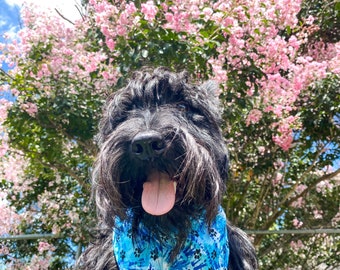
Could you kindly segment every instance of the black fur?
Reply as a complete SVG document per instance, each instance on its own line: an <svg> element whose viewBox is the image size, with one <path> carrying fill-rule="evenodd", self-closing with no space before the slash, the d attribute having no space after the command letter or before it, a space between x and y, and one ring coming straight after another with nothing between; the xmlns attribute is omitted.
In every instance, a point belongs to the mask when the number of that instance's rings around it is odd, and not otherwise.
<svg viewBox="0 0 340 270"><path fill-rule="evenodd" d="M99 222L98 233L94 242L82 255L78 264L80 269L116 269L111 240L114 217L118 216L122 220L126 219L127 208L133 210L133 234L138 234L138 225L141 221L150 229L155 236L169 232L175 226L180 232L177 236L177 243L172 252L174 260L186 238L191 223L189 218L206 210L206 222L208 227L215 217L225 190L225 181L227 177L228 163L227 151L220 128L221 115L216 94L217 86L210 81L200 86L190 83L186 73L173 73L164 68L158 68L153 71L147 70L135 73L126 87L116 92L108 99L100 125L98 137L100 151L93 171L92 193L96 204ZM177 183L176 202L174 208L167 214L160 216L153 216L146 213L141 206L142 187L149 173L155 170L165 173ZM230 250L229 269L257 269L257 262L254 249L245 234L228 223L228 231Z"/></svg>

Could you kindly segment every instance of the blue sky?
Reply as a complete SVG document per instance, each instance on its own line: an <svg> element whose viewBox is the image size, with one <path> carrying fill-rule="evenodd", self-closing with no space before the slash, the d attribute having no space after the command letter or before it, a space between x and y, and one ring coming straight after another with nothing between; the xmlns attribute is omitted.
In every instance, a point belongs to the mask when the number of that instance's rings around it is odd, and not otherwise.
<svg viewBox="0 0 340 270"><path fill-rule="evenodd" d="M9 33L10 37L15 38L17 32L20 28L20 8L22 7L24 0L0 0L0 42L4 41L3 40L3 36L6 32ZM25 2L30 2L36 4L42 9L52 9L57 8L65 17L73 19L80 16L75 6L77 4L78 6L81 0L28 0Z"/></svg>
<svg viewBox="0 0 340 270"><path fill-rule="evenodd" d="M0 0L0 43L5 42L4 37L5 33L7 36L8 34L11 39L15 39L16 38L16 34L20 28L20 10L19 6L10 3L5 0ZM2 68L5 70L9 69L5 63L2 63Z"/></svg>
<svg viewBox="0 0 340 270"><path fill-rule="evenodd" d="M3 36L6 32L9 33L11 37L14 37L16 32L20 29L20 10L19 6L14 5L10 5L6 0L0 0L0 38L2 42L3 40Z"/></svg>
<svg viewBox="0 0 340 270"><path fill-rule="evenodd" d="M5 34L9 35L13 40L16 36L16 34L20 28L20 10L18 6L10 4L11 3L4 1L6 0L0 0L0 43L4 43L4 38L3 38ZM2 98L11 99L10 93L6 92L0 92L0 99ZM6 71L8 70L8 68L6 64L1 62L0 67ZM1 55L1 50L0 53Z"/></svg>

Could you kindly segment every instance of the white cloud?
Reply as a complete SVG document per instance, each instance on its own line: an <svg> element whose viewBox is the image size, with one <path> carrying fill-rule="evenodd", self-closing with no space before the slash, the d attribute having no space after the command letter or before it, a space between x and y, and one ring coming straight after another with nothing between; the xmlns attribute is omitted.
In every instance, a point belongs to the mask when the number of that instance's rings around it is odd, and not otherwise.
<svg viewBox="0 0 340 270"><path fill-rule="evenodd" d="M80 15L76 7L76 4L79 8L80 6L80 0L5 0L5 1L8 5L12 7L17 6L22 7L25 2L34 4L42 9L46 10L49 9L54 10L55 8L65 17L73 21L76 19L80 18Z"/></svg>
<svg viewBox="0 0 340 270"><path fill-rule="evenodd" d="M11 26L8 30L7 28L6 35L6 36L9 40L13 40L18 38L18 34L17 36L19 28L18 26Z"/></svg>
<svg viewBox="0 0 340 270"><path fill-rule="evenodd" d="M7 24L6 20L0 20L0 29Z"/></svg>
<svg viewBox="0 0 340 270"><path fill-rule="evenodd" d="M22 5L23 1L19 0L6 0L4 1L8 4L7 5L14 7L12 6L18 5L18 6Z"/></svg>

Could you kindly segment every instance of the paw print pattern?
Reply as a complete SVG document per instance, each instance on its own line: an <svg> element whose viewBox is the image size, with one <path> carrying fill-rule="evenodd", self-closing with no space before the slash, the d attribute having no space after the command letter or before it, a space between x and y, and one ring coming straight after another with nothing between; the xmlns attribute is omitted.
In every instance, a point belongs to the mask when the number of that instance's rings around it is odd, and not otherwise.
<svg viewBox="0 0 340 270"><path fill-rule="evenodd" d="M158 256L158 251L156 248L152 250L151 253L151 257L154 261L158 259L159 255Z"/></svg>
<svg viewBox="0 0 340 270"><path fill-rule="evenodd" d="M199 235L198 231L194 230L192 232L192 236L196 237L200 236Z"/></svg>
<svg viewBox="0 0 340 270"><path fill-rule="evenodd" d="M209 234L212 238L216 238L217 234L218 234L215 229L211 229L213 228L209 229Z"/></svg>
<svg viewBox="0 0 340 270"><path fill-rule="evenodd" d="M169 236L165 235L167 234L162 234L160 237L161 242L168 242L169 240Z"/></svg>
<svg viewBox="0 0 340 270"><path fill-rule="evenodd" d="M127 236L132 239L132 229L130 229L129 231L128 229Z"/></svg>
<svg viewBox="0 0 340 270"><path fill-rule="evenodd" d="M217 254L216 250L212 250L214 251L211 253L211 258L214 259L217 257Z"/></svg>
<svg viewBox="0 0 340 270"><path fill-rule="evenodd" d="M120 256L123 261L126 256L126 254L124 250L123 249L120 253Z"/></svg>
<svg viewBox="0 0 340 270"><path fill-rule="evenodd" d="M199 259L200 258L202 254L200 249L196 249L194 253L194 257L195 259Z"/></svg>
<svg viewBox="0 0 340 270"><path fill-rule="evenodd" d="M141 249L137 247L136 249L135 247L134 254L137 258L140 257L140 256L142 252L142 250Z"/></svg>

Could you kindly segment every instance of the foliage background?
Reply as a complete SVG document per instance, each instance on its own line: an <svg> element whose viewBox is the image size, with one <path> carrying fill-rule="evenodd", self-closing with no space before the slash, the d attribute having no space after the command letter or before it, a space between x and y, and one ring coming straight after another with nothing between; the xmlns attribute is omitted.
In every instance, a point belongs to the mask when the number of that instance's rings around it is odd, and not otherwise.
<svg viewBox="0 0 340 270"><path fill-rule="evenodd" d="M229 219L241 228L254 230L340 228L339 172L340 66L339 20L340 4L335 1L212 1L162 1L158 2L91 0L78 7L83 18L74 21L55 12L45 13L37 12L34 6L24 5L21 15L24 26L17 38L0 45L1 59L13 68L10 72L0 71L1 91L11 91L15 101L1 100L0 117L1 128L0 215L0 235L40 233L62 234L57 239L2 242L0 248L2 261L8 269L61 269L71 265L78 246L85 247L89 240L89 231L95 224L93 207L89 202L89 191L91 166L96 153L95 135L101 108L106 96L123 85L130 73L143 66L167 66L174 70L188 69L195 81L214 79L221 84L220 96L224 120L223 129L230 152L231 162L228 190L223 203ZM252 235L262 269L337 269L340 265L339 235L278 235Z"/></svg>

